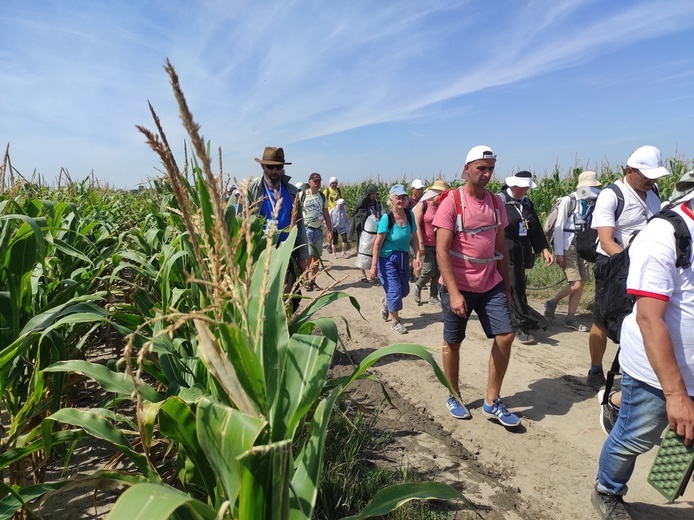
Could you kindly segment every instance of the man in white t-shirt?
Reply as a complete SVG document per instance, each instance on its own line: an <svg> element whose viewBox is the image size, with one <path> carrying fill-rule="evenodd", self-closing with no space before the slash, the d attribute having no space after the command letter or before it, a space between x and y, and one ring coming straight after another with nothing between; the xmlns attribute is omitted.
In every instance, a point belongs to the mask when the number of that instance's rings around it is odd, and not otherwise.
<svg viewBox="0 0 694 520"><path fill-rule="evenodd" d="M602 518L631 518L623 499L638 455L650 450L658 441L664 429L668 426L684 439L685 444L691 445L694 437L694 336L691 332L694 328L694 272L691 266L676 267L677 252L673 225L664 219L657 218L650 221L634 240L629 250L630 265L627 281L627 292L636 298L635 307L622 323L620 364L623 372L621 406L618 418L602 448L592 501ZM691 192L690 200L673 208L684 220L690 233L694 235L694 182L688 181ZM682 180L678 184L678 190L683 189ZM691 250L687 260L692 261Z"/></svg>
<svg viewBox="0 0 694 520"><path fill-rule="evenodd" d="M607 322L600 312L600 303L604 297L604 280L602 272L610 256L617 253L629 244L631 237L645 227L647 222L660 208L660 200L653 190L656 180L670 173L663 166L660 150L652 146L642 146L628 158L625 177L613 183L621 193L621 200L614 189L603 189L597 199L593 214L591 227L597 229L599 238L594 272L595 278L595 299L593 309L594 318L589 337L589 345L591 365L588 375L588 385L597 390L606 383L602 364L607 342ZM619 407L618 402L613 403Z"/></svg>

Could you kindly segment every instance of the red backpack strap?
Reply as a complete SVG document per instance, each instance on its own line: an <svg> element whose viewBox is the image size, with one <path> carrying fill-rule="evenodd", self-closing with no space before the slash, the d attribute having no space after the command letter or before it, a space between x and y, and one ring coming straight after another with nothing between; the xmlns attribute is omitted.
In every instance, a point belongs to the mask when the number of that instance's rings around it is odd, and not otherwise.
<svg viewBox="0 0 694 520"><path fill-rule="evenodd" d="M464 201L464 196L462 192L463 187L462 186L459 188L454 190L453 195L456 208L456 222L454 228L454 232L457 233L461 232L464 229L463 224L463 216L465 204Z"/></svg>

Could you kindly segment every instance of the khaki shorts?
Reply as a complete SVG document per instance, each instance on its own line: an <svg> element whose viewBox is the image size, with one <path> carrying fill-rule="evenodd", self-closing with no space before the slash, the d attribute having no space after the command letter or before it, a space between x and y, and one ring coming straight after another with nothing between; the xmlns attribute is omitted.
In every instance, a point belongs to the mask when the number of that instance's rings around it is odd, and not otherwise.
<svg viewBox="0 0 694 520"><path fill-rule="evenodd" d="M588 264L584 259L578 256L574 243L572 243L568 250L564 251L564 262L565 262L563 270L568 282L571 283L577 281L582 281L587 282L590 278Z"/></svg>

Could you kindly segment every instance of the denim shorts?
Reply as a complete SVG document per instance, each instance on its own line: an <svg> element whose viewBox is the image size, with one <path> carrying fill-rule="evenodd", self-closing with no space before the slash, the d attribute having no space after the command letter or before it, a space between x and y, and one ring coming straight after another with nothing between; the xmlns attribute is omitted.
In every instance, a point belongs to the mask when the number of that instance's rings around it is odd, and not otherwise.
<svg viewBox="0 0 694 520"><path fill-rule="evenodd" d="M497 286L484 293L477 293L461 291L462 295L465 299L467 307L467 317L458 316L452 312L450 304L450 296L447 289L444 285L439 285L440 297L444 319L444 342L451 344L460 344L465 337L466 327L470 314L474 311L477 315L487 337L491 339L496 336L513 332L510 311L503 284L501 281Z"/></svg>
<svg viewBox="0 0 694 520"><path fill-rule="evenodd" d="M307 241L307 245L310 256L320 257L323 246L323 232L322 227L316 228L306 227Z"/></svg>

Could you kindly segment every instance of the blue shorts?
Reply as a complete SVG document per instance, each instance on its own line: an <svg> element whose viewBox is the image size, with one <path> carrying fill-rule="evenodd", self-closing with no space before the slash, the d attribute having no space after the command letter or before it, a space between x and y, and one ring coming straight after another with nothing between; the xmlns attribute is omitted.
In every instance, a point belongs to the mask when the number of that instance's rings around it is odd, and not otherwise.
<svg viewBox="0 0 694 520"><path fill-rule="evenodd" d="M491 339L496 336L513 332L510 311L503 284L500 283L486 293L460 292L465 299L467 307L467 317L458 316L451 311L450 296L447 289L444 285L439 285L440 297L444 319L444 341L449 344L460 344L465 337L466 327L470 314L474 311L477 315L487 337Z"/></svg>
<svg viewBox="0 0 694 520"><path fill-rule="evenodd" d="M307 244L309 256L320 257L323 246L323 232L322 227L316 228L306 227L307 240Z"/></svg>

